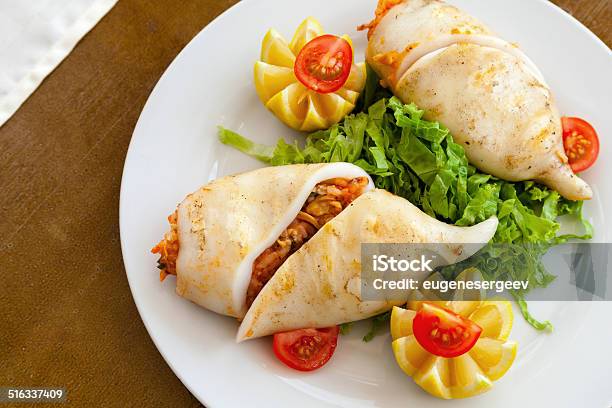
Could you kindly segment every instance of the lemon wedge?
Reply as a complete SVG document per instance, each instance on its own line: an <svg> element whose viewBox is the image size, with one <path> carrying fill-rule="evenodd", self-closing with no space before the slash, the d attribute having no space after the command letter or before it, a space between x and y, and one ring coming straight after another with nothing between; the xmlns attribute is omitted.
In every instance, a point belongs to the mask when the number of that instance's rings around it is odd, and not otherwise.
<svg viewBox="0 0 612 408"><path fill-rule="evenodd" d="M476 361L488 378L494 381L499 379L506 373L513 363L516 356L518 346L516 342L512 341L505 341L487 338L481 338L476 343L473 348L469 351L469 355Z"/></svg>
<svg viewBox="0 0 612 408"><path fill-rule="evenodd" d="M406 309L398 307L393 307L391 315L391 325L390 329L392 338L394 340L404 337L412 335L412 321L416 313L414 310Z"/></svg>
<svg viewBox="0 0 612 408"><path fill-rule="evenodd" d="M263 38L260 58L262 62L273 65L290 68L292 71L295 60L295 56L286 41L279 32L273 29L270 29Z"/></svg>
<svg viewBox="0 0 612 408"><path fill-rule="evenodd" d="M480 305L481 301L449 301L443 306L448 308L463 317L468 318Z"/></svg>
<svg viewBox="0 0 612 408"><path fill-rule="evenodd" d="M503 300L489 301L440 301L436 303L476 322L482 329L481 335L473 347L468 352L457 357L449 358L440 357L430 353L421 346L413 334L412 322L423 301L413 301L409 303L413 310L394 307L391 314L390 324L392 339L392 349L399 367L427 392L439 398L451 399L472 397L490 390L494 382L503 376L513 364L518 348L517 343L507 339L512 327L513 317L511 303Z"/></svg>
<svg viewBox="0 0 612 408"><path fill-rule="evenodd" d="M426 361L432 358L432 355L424 349L421 346L413 335L409 335L393 341L392 346L394 354L399 366L407 375L412 376L421 368Z"/></svg>
<svg viewBox="0 0 612 408"><path fill-rule="evenodd" d="M262 42L260 58L254 65L254 82L258 96L267 109L288 126L299 131L310 132L327 128L340 121L354 109L357 100L365 85L366 73L365 63L352 64L348 79L344 85L336 91L331 93L318 93L307 88L299 82L294 73L294 65L296 57L305 44L324 33L323 26L315 19L309 16L298 26L293 37L289 43L274 29L270 29L266 34ZM350 43L352 48L352 43L348 36L342 36Z"/></svg>
<svg viewBox="0 0 612 408"><path fill-rule="evenodd" d="M319 129L323 129L329 127L327 120L316 94L311 91L307 90L307 95L305 100L307 101L307 110L306 115L299 128L291 126L301 131L310 132ZM317 101L315 104L315 99Z"/></svg>
<svg viewBox="0 0 612 408"><path fill-rule="evenodd" d="M261 100L269 101L272 97L282 91L290 85L296 82L296 79L292 69L282 66L269 64L262 61L257 61L254 68L255 84L256 90Z"/></svg>
<svg viewBox="0 0 612 408"><path fill-rule="evenodd" d="M480 326L483 330L481 337L493 338L501 340L506 340L511 332L513 321L513 315L512 306L509 301L495 301L489 300L480 302L479 306L469 315L469 319L473 321Z"/></svg>
<svg viewBox="0 0 612 408"><path fill-rule="evenodd" d="M432 395L439 398L448 399L452 399L451 388L451 381L448 360L443 358L430 355L430 358L426 360L424 364L419 368L413 376L414 381L426 391Z"/></svg>
<svg viewBox="0 0 612 408"><path fill-rule="evenodd" d="M362 91L365 84L366 76L366 68L365 63L361 62L361 63L354 64L349 74L347 81L341 89L349 90L357 93L358 94Z"/></svg>
<svg viewBox="0 0 612 408"><path fill-rule="evenodd" d="M308 113L312 105L308 96L308 89L299 83L295 81L279 92L274 95L264 105L286 124L295 129L300 130ZM313 122L316 120L312 114L308 121Z"/></svg>
<svg viewBox="0 0 612 408"><path fill-rule="evenodd" d="M297 55L304 45L313 39L319 36L324 34L323 28L319 22L313 17L308 17L298 26L290 43L289 42L289 47L294 54Z"/></svg>
<svg viewBox="0 0 612 408"><path fill-rule="evenodd" d="M491 389L493 384L492 380L486 376L473 358L468 353L448 360L448 364L452 367L451 371L452 375L450 390L451 398L466 398L481 394Z"/></svg>

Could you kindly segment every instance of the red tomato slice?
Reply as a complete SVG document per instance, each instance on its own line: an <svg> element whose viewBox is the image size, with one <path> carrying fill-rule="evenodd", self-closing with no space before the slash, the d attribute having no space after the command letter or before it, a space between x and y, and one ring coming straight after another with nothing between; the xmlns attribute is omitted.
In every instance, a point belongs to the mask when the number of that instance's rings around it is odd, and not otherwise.
<svg viewBox="0 0 612 408"><path fill-rule="evenodd" d="M594 128L589 123L582 119L574 117L563 117L562 119L564 148L569 159L569 163L572 169L576 173L581 172L592 166L596 160L599 153L599 138Z"/></svg>
<svg viewBox="0 0 612 408"><path fill-rule="evenodd" d="M319 93L331 93L341 88L348 79L351 69L353 57L352 49L349 43L345 40L339 37L327 34L315 38L306 44L304 46L299 53L294 64L294 72L299 81L308 88Z"/></svg>
<svg viewBox="0 0 612 408"><path fill-rule="evenodd" d="M457 357L469 351L474 345L480 336L482 329L475 323L451 311L429 303L424 303L413 319L413 332L415 337L421 346L429 352L435 355L447 358Z"/></svg>
<svg viewBox="0 0 612 408"><path fill-rule="evenodd" d="M337 326L319 329L310 328L306 329L301 329L275 334L273 340L273 350L278 359L289 367L302 371L311 371L319 368L326 364L334 353L336 347L339 330Z"/></svg>

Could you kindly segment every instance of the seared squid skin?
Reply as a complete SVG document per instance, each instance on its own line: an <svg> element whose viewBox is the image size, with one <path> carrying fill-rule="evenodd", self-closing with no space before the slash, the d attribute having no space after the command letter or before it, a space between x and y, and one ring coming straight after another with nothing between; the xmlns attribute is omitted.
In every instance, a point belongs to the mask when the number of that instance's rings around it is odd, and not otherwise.
<svg viewBox="0 0 612 408"><path fill-rule="evenodd" d="M567 198L575 200L589 199L592 191L585 182L573 174L563 147L561 122L549 89L539 81L527 70L522 62L511 55L497 49L469 44L455 44L435 55L421 59L404 74L396 86L396 91L403 99L417 102L426 112L426 119L441 122L450 129L456 141L462 144L471 163L483 171L507 180L516 181L533 179L551 187Z"/></svg>
<svg viewBox="0 0 612 408"><path fill-rule="evenodd" d="M366 60L375 70L385 83L392 87L399 78L397 74L403 59L408 57L421 47L428 47L437 40L448 35L494 35L492 31L478 20L453 6L439 1L425 0L395 1L375 26L370 26L368 46L366 52ZM389 2L389 0L379 0L379 4Z"/></svg>
<svg viewBox="0 0 612 408"><path fill-rule="evenodd" d="M568 199L583 200L593 197L589 185L573 173L563 147L561 121L550 90L543 80L537 68L516 48L494 36L486 26L454 7L437 0L409 0L392 7L373 30L366 57L368 61L394 93L405 103L413 102L426 111L425 118L440 122L449 128L456 140L462 144L471 163L483 171L509 181L536 180L555 190Z"/></svg>
<svg viewBox="0 0 612 408"><path fill-rule="evenodd" d="M405 291L405 298L389 297L382 294L380 301L362 297L362 282L361 243L435 243L438 253L435 267L454 263L466 259L487 243L495 234L499 221L494 217L470 227L460 227L446 224L426 214L408 201L385 190L375 189L361 195L339 214L322 227L314 236L284 262L261 291L249 309L238 331L237 340L241 341L295 329L311 327L321 328L367 318L384 312L407 301L410 292ZM422 279L429 273L414 272L414 278Z"/></svg>
<svg viewBox="0 0 612 408"><path fill-rule="evenodd" d="M355 179L362 178L367 181L364 191L373 188L372 181L363 169L348 163L322 163L268 167L216 179L186 197L177 208L176 222L171 231L176 230L176 234L167 234L161 246L174 248L175 244L166 240L175 238L178 251L176 255L176 294L217 313L242 318L246 312L247 293L255 258L275 242L291 222L299 216L300 210L318 183L335 178Z"/></svg>

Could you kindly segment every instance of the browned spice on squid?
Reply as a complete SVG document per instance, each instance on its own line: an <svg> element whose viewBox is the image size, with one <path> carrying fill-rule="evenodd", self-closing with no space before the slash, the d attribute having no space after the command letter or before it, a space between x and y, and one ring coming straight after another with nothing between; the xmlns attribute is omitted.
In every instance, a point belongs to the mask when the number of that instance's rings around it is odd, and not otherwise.
<svg viewBox="0 0 612 408"><path fill-rule="evenodd" d="M178 231L177 225L178 215L176 210L174 213L167 217L170 225L170 231L165 234L163 239L151 250L152 253L161 255L158 261L158 267L160 270L160 281L162 281L169 275L176 275L176 262L179 250Z"/></svg>
<svg viewBox="0 0 612 408"><path fill-rule="evenodd" d="M368 30L367 37L369 41L375 29L383 18L388 12L392 8L402 2L404 0L379 0L375 12L375 18L368 23L357 26L357 31Z"/></svg>

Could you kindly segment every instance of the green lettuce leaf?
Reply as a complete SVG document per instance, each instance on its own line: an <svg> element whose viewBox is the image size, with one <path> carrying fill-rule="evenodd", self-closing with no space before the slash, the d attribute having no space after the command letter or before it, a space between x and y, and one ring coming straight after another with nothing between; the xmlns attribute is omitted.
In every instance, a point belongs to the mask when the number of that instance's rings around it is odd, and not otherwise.
<svg viewBox="0 0 612 408"><path fill-rule="evenodd" d="M384 313L383 313L372 318L372 324L370 330L362 338L364 342L369 342L377 336L382 329L388 327L390 319L391 312L389 311Z"/></svg>
<svg viewBox="0 0 612 408"><path fill-rule="evenodd" d="M273 147L268 146L256 143L228 129L219 126L219 133L218 131L219 140L223 143L231 146L246 154L266 163L271 163L273 157L277 156L277 153Z"/></svg>

